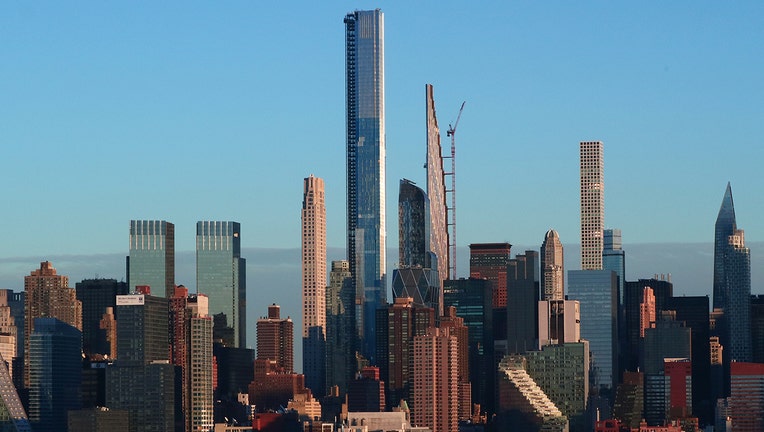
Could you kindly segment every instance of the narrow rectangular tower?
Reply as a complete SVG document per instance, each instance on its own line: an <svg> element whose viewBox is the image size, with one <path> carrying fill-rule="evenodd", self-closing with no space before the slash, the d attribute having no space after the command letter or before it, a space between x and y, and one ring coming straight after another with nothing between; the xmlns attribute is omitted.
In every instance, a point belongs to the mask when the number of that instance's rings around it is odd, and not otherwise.
<svg viewBox="0 0 764 432"><path fill-rule="evenodd" d="M580 200L581 222L581 270L602 270L603 231L604 225L604 177L603 154L603 142L580 142Z"/></svg>
<svg viewBox="0 0 764 432"><path fill-rule="evenodd" d="M198 221L197 225L196 246L197 292L209 296L209 315L214 317L214 339L222 339L227 346L246 347L246 261L241 256L241 231L239 222L225 221Z"/></svg>
<svg viewBox="0 0 764 432"><path fill-rule="evenodd" d="M326 214L323 179L312 176L304 179L303 200L301 216L302 226L302 309L303 324L302 329L303 353L303 372L306 378L306 386L318 395L325 394L325 372L326 304Z"/></svg>
<svg viewBox="0 0 764 432"><path fill-rule="evenodd" d="M375 339L374 316L376 309L386 303L386 291L385 272L386 267L385 194L385 128L384 105L384 16L380 9L368 11L356 11L345 16L346 38L347 191L347 248L352 276L356 289L356 323L359 335L362 340L361 353L373 362Z"/></svg>

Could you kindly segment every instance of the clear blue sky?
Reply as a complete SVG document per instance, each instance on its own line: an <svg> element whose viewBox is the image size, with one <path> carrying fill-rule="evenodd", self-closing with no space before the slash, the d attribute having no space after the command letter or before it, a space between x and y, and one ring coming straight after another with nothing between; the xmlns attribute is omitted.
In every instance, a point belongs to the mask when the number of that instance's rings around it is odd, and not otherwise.
<svg viewBox="0 0 764 432"><path fill-rule="evenodd" d="M235 220L241 222L244 247L298 247L302 180L311 173L326 179L330 247L345 246L344 13L380 7L385 11L388 243L397 244L397 189L402 176L423 184L425 147L424 83L434 83L438 118L444 134L463 100L467 102L457 135L458 243L509 241L514 244L540 244L547 229L556 227L564 243L578 243L578 141L599 139L605 143L606 226L622 228L625 243L712 242L713 226L727 180L732 182L738 220L750 241L764 241L764 145L764 2L519 2L404 1L384 2L220 2L0 2L0 173L4 183L0 216L0 258L70 254L127 253L129 219L165 219L176 224L176 249L193 251L196 220Z"/></svg>

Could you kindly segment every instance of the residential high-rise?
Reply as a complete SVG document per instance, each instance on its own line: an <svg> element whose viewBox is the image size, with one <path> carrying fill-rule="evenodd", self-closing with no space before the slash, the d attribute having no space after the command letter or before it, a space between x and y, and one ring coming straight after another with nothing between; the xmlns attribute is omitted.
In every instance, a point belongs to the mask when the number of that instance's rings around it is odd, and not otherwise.
<svg viewBox="0 0 764 432"><path fill-rule="evenodd" d="M354 308L355 292L351 277L349 262L344 260L331 262L330 281L326 295L326 308L327 314L326 337L326 388L338 386L341 394L345 394L356 370L355 365L355 347L356 337L354 317Z"/></svg>
<svg viewBox="0 0 764 432"><path fill-rule="evenodd" d="M564 300L564 263L563 246L556 231L551 228L545 235L544 243L542 243L540 256L541 278L543 300Z"/></svg>
<svg viewBox="0 0 764 432"><path fill-rule="evenodd" d="M430 327L424 335L416 336L413 341L413 399L412 422L420 426L426 426L433 432L453 432L458 430L459 397L458 363L459 345L456 335L452 335L448 327L442 328Z"/></svg>
<svg viewBox="0 0 764 432"><path fill-rule="evenodd" d="M441 329L447 328L450 335L456 337L458 345L457 362L458 394L458 417L460 421L470 419L472 406L471 397L471 386L469 372L469 330L464 324L464 318L457 316L456 308L450 305L445 311L445 315L440 318L438 325Z"/></svg>
<svg viewBox="0 0 764 432"><path fill-rule="evenodd" d="M384 15L380 9L366 11L357 11L347 14L344 19L346 40L346 82L347 208L347 250L352 276L356 290L356 320L358 333L362 340L361 353L373 361L375 338L375 310L386 304L386 289L385 165L384 28Z"/></svg>
<svg viewBox="0 0 764 432"><path fill-rule="evenodd" d="M306 386L312 390L314 394L321 395L325 394L325 376L326 298L326 211L323 179L311 175L303 180L303 198L301 215L302 233L302 314L303 371L306 379Z"/></svg>
<svg viewBox="0 0 764 432"><path fill-rule="evenodd" d="M25 330L24 353L24 379L25 387L29 389L29 350L30 336L34 331L35 319L45 317L55 318L78 329L82 329L82 303L76 299L76 291L69 287L69 281L67 276L57 274L56 270L50 262L46 261L41 263L40 268L31 272L29 276L25 276L24 280L25 290Z"/></svg>
<svg viewBox="0 0 764 432"><path fill-rule="evenodd" d="M129 294L126 282L118 282L114 279L86 279L76 283L76 298L82 302L82 321L83 325L82 332L82 343L83 353L87 356L107 355L112 358L116 356L116 352L111 352L111 344L107 339L108 335L107 330L101 327L101 321L108 308L114 308L116 304L116 296Z"/></svg>
<svg viewBox="0 0 764 432"><path fill-rule="evenodd" d="M581 270L602 270L603 233L604 225L604 176L603 153L603 142L580 142L580 198L581 220Z"/></svg>
<svg viewBox="0 0 764 432"><path fill-rule="evenodd" d="M619 324L625 324L626 328L623 332L625 336L625 343L620 344L619 348L626 351L622 356L623 361L622 370L635 371L639 368L644 370L644 365L640 364L640 350L644 340L641 334L641 308L644 298L644 290L647 286L652 290L655 301L655 311L666 310L669 299L673 296L673 285L670 281L656 278L640 279L636 281L627 281L624 285L624 319Z"/></svg>
<svg viewBox="0 0 764 432"><path fill-rule="evenodd" d="M432 264L431 268L437 270L441 282L450 278L449 269L450 258L449 253L448 217L446 201L446 195L445 178L439 128L436 115L433 88L432 84L426 84L426 113L427 147L426 169L427 173L427 194L429 201L430 240L428 248L437 258L437 265ZM442 309L437 313L442 314Z"/></svg>
<svg viewBox="0 0 764 432"><path fill-rule="evenodd" d="M510 254L511 244L505 242L503 243L488 243L470 244L470 278L484 278L488 280L493 293L493 298L492 303L494 308L501 308L506 307L506 297L507 293L506 280L506 267L510 259Z"/></svg>
<svg viewBox="0 0 764 432"><path fill-rule="evenodd" d="M175 282L175 265L174 224L165 221L155 220L130 220L129 255L127 262L128 288L132 293L136 286L150 286L156 295L162 295L166 298L172 298Z"/></svg>
<svg viewBox="0 0 764 432"><path fill-rule="evenodd" d="M536 349L538 337L538 311L537 306L539 299L539 267L538 252L529 250L510 260L506 268L506 297L507 319L507 348L509 353L524 353L529 350Z"/></svg>
<svg viewBox="0 0 764 432"><path fill-rule="evenodd" d="M219 318L215 320L215 339L222 339L227 346L246 347L246 260L241 257L241 231L239 222L225 221L198 221L196 229L196 266L197 292L206 294L209 299L209 315L220 317L222 313L228 326L232 327L232 332L221 327L223 320Z"/></svg>
<svg viewBox="0 0 764 432"><path fill-rule="evenodd" d="M589 341L592 358L591 363L594 387L598 392L612 395L618 380L618 364L617 277L614 272L603 270L568 271L568 299L580 301L581 331L581 337Z"/></svg>
<svg viewBox="0 0 764 432"><path fill-rule="evenodd" d="M724 255L725 295L727 302L723 310L727 341L726 345L722 339L722 344L726 346L725 353L729 353L731 361L749 362L752 358L750 312L751 274L750 249L746 247L743 230L737 229L728 238L729 243Z"/></svg>
<svg viewBox="0 0 764 432"><path fill-rule="evenodd" d="M527 372L527 361L522 355L504 356L499 365L499 412L497 418L498 430L551 431L560 432L568 430L568 420Z"/></svg>
<svg viewBox="0 0 764 432"><path fill-rule="evenodd" d="M286 373L294 372L293 332L294 334L292 318L280 318L280 307L274 303L268 307L268 316L258 320L256 324L257 338L257 347L256 358L274 360L277 366L283 369Z"/></svg>
<svg viewBox="0 0 764 432"><path fill-rule="evenodd" d="M118 295L116 299L118 321L117 319L117 362L122 365L142 365L157 361L170 361L170 347L168 321L168 299L147 294Z"/></svg>
<svg viewBox="0 0 764 432"><path fill-rule="evenodd" d="M718 214L715 224L714 253L713 305L715 309L726 307L728 295L726 285L725 265L724 258L729 245L729 236L733 235L735 230L737 229L734 205L730 183L728 182Z"/></svg>
<svg viewBox="0 0 764 432"><path fill-rule="evenodd" d="M7 369L0 367L0 411L2 415L3 426L7 428L7 430L17 432L31 432L31 427L26 413L16 388Z"/></svg>
<svg viewBox="0 0 764 432"><path fill-rule="evenodd" d="M35 318L34 329L30 336L30 396L29 419L36 431L60 431L67 430L67 411L81 409L80 388L82 374L81 339L81 331L74 327L56 318Z"/></svg>
<svg viewBox="0 0 764 432"><path fill-rule="evenodd" d="M371 366L363 368L357 376L349 384L347 403L348 412L381 412L385 411L385 383L381 380L379 368Z"/></svg>
<svg viewBox="0 0 764 432"><path fill-rule="evenodd" d="M414 359L413 344L415 337L426 334L428 328L435 325L435 314L432 308L415 305L412 298L399 297L395 299L394 303L386 308L378 310L376 321L378 342L376 356L380 371L381 380L386 382L387 407L393 407L402 399L408 400L412 393L414 373L413 364Z"/></svg>

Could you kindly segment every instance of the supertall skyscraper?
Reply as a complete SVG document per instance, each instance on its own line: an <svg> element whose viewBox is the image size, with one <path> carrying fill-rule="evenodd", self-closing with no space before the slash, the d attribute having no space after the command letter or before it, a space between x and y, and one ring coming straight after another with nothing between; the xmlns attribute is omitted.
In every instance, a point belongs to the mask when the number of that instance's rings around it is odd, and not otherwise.
<svg viewBox="0 0 764 432"><path fill-rule="evenodd" d="M197 291L209 297L209 316L215 316L214 338L223 341L227 346L246 347L246 260L241 257L241 231L239 222L223 221L197 221L196 251ZM221 319L222 313L226 320Z"/></svg>
<svg viewBox="0 0 764 432"><path fill-rule="evenodd" d="M564 267L563 246L556 231L551 228L546 234L541 249L540 259L541 261L541 279L543 300L564 300Z"/></svg>
<svg viewBox="0 0 764 432"><path fill-rule="evenodd" d="M304 179L303 200L301 216L302 226L302 291L303 323L302 330L303 352L303 371L306 377L306 385L317 395L324 395L325 383L325 370L326 306L326 212L323 179L312 176Z"/></svg>
<svg viewBox="0 0 764 432"><path fill-rule="evenodd" d="M385 271L386 267L385 194L385 139L384 94L384 16L380 9L369 11L356 11L345 16L346 35L347 195L347 248L352 276L356 289L356 322L358 333L362 340L361 351L368 358L373 360L375 341L375 309L386 304L386 290Z"/></svg>
<svg viewBox="0 0 764 432"><path fill-rule="evenodd" d="M174 236L174 224L165 221L153 220L130 220L130 226L128 268L128 288L132 293L136 286L149 286L155 295L162 295L166 298L172 298L175 285L175 259Z"/></svg>
<svg viewBox="0 0 764 432"><path fill-rule="evenodd" d="M603 142L580 142L580 200L581 222L581 270L602 270L603 231L604 225L604 176L603 153Z"/></svg>
<svg viewBox="0 0 764 432"><path fill-rule="evenodd" d="M429 199L429 212L430 228L429 249L434 253L438 264L431 264L431 268L438 270L440 283L450 278L449 271L449 243L446 201L446 192L440 135L435 108L433 89L432 84L426 84L427 160L426 164L427 176L427 195Z"/></svg>

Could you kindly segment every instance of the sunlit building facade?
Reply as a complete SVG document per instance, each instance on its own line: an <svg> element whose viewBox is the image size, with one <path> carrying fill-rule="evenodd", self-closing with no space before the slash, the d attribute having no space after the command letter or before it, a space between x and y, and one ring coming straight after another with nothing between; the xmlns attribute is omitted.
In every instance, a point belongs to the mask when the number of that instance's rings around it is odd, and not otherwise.
<svg viewBox="0 0 764 432"><path fill-rule="evenodd" d="M130 220L128 271L128 288L130 292L134 291L136 286L149 286L153 295L162 296L166 298L172 298L175 285L175 264L174 225L170 222L158 220Z"/></svg>
<svg viewBox="0 0 764 432"><path fill-rule="evenodd" d="M581 234L581 270L602 270L603 233L604 225L604 173L603 142L580 142L580 188Z"/></svg>
<svg viewBox="0 0 764 432"><path fill-rule="evenodd" d="M367 11L357 11L347 14L344 19L346 35L346 82L347 196L347 251L352 275L356 289L356 324L358 333L362 341L361 353L373 361L375 341L375 310L386 303L385 165L384 28L384 15L380 9Z"/></svg>

